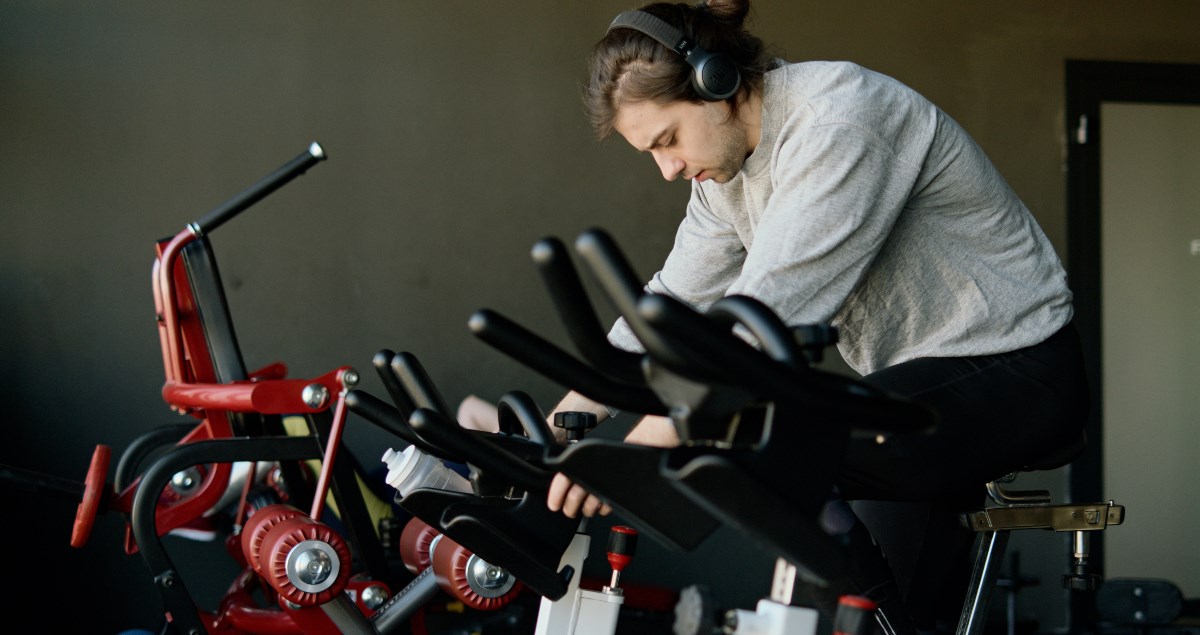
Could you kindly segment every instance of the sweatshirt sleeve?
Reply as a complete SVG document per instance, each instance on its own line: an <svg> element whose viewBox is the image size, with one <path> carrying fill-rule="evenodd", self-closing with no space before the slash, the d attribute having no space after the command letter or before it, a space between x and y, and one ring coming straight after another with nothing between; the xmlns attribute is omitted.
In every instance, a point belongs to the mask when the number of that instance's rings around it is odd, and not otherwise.
<svg viewBox="0 0 1200 635"><path fill-rule="evenodd" d="M673 247L660 271L655 273L644 289L649 292L669 295L703 311L722 297L737 278L746 257L746 252L741 239L732 225L711 210L701 188L694 182L686 214L677 231ZM609 340L615 345L627 350L642 351L643 349L624 319L619 318L609 333Z"/></svg>
<svg viewBox="0 0 1200 635"><path fill-rule="evenodd" d="M831 322L879 253L906 204L920 170L919 164L898 155L888 142L868 128L852 123L834 122L807 126L802 130L785 130L771 170L774 191L755 232L755 238L738 278L728 288L727 293L752 296L770 305L788 324Z"/></svg>

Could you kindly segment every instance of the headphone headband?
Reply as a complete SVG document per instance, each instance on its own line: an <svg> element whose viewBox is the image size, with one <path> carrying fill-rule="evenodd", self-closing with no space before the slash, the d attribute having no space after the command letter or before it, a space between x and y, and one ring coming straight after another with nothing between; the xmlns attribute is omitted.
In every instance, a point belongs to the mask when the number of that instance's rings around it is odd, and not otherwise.
<svg viewBox="0 0 1200 635"><path fill-rule="evenodd" d="M682 32L661 19L638 9L624 12L615 17L608 29L608 33L617 28L631 28L641 32L653 38L669 49L686 56L694 44L688 41Z"/></svg>
<svg viewBox="0 0 1200 635"><path fill-rule="evenodd" d="M691 41L679 30L660 18L640 10L622 12L610 24L608 32L618 28L630 28L647 35L681 56L693 68L692 86L701 98L710 101L718 101L727 99L735 94L740 84L740 74L735 63L726 54L710 53Z"/></svg>

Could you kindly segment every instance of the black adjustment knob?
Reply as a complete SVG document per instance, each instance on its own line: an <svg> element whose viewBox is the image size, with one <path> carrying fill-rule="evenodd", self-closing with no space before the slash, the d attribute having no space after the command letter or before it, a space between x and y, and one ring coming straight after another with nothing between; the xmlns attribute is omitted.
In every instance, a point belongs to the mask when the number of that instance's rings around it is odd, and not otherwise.
<svg viewBox="0 0 1200 635"><path fill-rule="evenodd" d="M1072 591L1094 591L1098 589L1102 579L1100 575L1086 572L1085 567L1078 565L1074 565L1074 573L1063 575L1063 585L1065 589Z"/></svg>
<svg viewBox="0 0 1200 635"><path fill-rule="evenodd" d="M578 411L555 412L553 421L554 426L566 430L567 441L576 441L582 439L587 432L597 426L597 417L594 413Z"/></svg>

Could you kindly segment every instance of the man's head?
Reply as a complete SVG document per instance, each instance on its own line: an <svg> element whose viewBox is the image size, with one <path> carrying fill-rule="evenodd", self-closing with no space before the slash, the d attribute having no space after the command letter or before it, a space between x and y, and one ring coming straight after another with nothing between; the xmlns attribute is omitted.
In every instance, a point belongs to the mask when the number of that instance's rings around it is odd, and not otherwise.
<svg viewBox="0 0 1200 635"><path fill-rule="evenodd" d="M742 80L736 91L723 101L705 101L693 85L693 69L681 54L640 29L615 25L594 48L589 65L590 73L584 96L586 110L598 136L603 139L616 130L639 150L650 151L668 180L676 176L710 178L723 182L735 175L749 149L738 131L727 127L739 125L739 111L752 103L761 92L763 74L770 69L773 61L758 38L748 33L742 26L749 9L747 0L713 0L697 5L654 3L640 10L663 21L691 43L713 54L723 55L736 66ZM673 132L675 147L686 142L700 144L686 148L687 157L670 157L660 132ZM684 166L675 158L690 162ZM749 143L757 143L757 135Z"/></svg>
<svg viewBox="0 0 1200 635"><path fill-rule="evenodd" d="M752 121L730 117L730 107L724 102L673 101L662 104L656 101L644 100L624 103L618 110L613 126L635 149L651 154L666 180L673 180L678 177L702 182L710 179L720 183L728 182L735 176L758 140L757 117L746 117ZM757 99L743 102L743 109L749 104Z"/></svg>

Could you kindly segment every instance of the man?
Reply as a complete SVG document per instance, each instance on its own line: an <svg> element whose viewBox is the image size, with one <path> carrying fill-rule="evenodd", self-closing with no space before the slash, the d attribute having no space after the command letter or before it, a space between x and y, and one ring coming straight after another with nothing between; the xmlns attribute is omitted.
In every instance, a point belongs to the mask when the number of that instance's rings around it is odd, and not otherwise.
<svg viewBox="0 0 1200 635"><path fill-rule="evenodd" d="M650 154L665 179L690 178L692 193L673 248L647 290L672 295L702 311L724 295L743 294L762 300L790 324L831 322L839 328L841 356L870 384L934 407L941 415L938 433L882 447L853 447L836 484L863 522L851 519L852 573L838 588L815 591L821 608L830 611L839 593L861 593L880 601L897 631L933 630L942 603L957 608L965 591L958 575L972 536L958 525L957 511L981 500L982 485L1077 440L1086 416L1087 392L1064 269L1035 220L980 149L948 115L898 81L849 63L783 63L768 56L762 42L744 29L748 0L712 0L699 6L652 4L619 17L593 51L584 101L599 137L616 132L639 151ZM548 495L548 506L567 515L607 513L605 503L558 474ZM626 441L668 447L679 442L669 420L645 416ZM572 392L555 408L609 414L608 409ZM608 337L619 347L641 349L627 326L619 320ZM713 55L733 69L719 68L712 86L695 60Z"/></svg>

